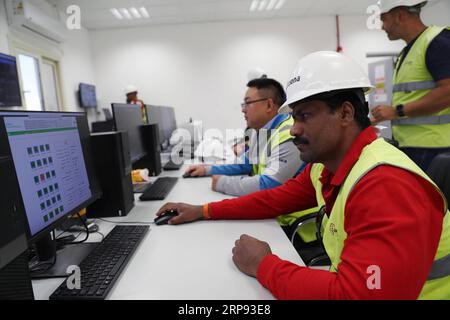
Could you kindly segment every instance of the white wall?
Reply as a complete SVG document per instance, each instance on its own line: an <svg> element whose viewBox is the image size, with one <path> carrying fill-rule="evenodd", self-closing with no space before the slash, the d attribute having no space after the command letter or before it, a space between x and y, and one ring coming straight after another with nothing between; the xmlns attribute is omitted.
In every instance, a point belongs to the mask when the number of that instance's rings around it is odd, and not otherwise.
<svg viewBox="0 0 450 320"><path fill-rule="evenodd" d="M92 42L98 91L104 105L111 101L124 101L123 89L127 83L134 83L140 90L140 96L146 103L175 106L178 122L184 122L190 117L204 120L205 128L240 128L245 126L239 105L246 89L246 73L252 68L259 66L266 70L269 76L279 80L284 86L298 59L308 53L319 50L336 50L335 21L333 17L324 17L311 19L291 19L244 22L197 24L178 26L165 26L146 28L99 31L92 32ZM402 44L389 42L382 31L370 31L365 28L365 17L342 18L342 45L346 53L353 57L362 65L366 66L365 52L373 50L384 50L388 47L399 51Z"/></svg>
<svg viewBox="0 0 450 320"><path fill-rule="evenodd" d="M81 82L92 84L96 84L94 73L94 68L93 59L91 51L91 45L89 32L84 29L78 30L68 31L68 39L61 46L63 54L60 66L62 78L62 88L61 88L64 98L64 108L68 111L75 111L80 110L78 107L79 105L77 93L79 84Z"/></svg>
<svg viewBox="0 0 450 320"><path fill-rule="evenodd" d="M422 16L425 23L428 25L434 24L435 25L450 26L450 0L442 0L436 3L433 2L424 7Z"/></svg>
<svg viewBox="0 0 450 320"><path fill-rule="evenodd" d="M249 69L259 66L266 70L270 76L285 84L298 59L308 53L318 50L335 50L336 44L334 16L309 19L292 19L165 26L99 31L91 31L95 70L99 98L102 106L107 107L110 102L120 102L124 100L123 90L126 84L135 84L140 90L140 97L148 104L170 105L175 107L178 122L184 122L190 117L203 120L207 128L214 127L222 130L226 128L241 128L245 125L240 112L239 104L245 91L246 75ZM341 43L345 54L349 55L367 69L367 63L375 60L364 57L369 52L398 52L405 46L402 41L391 42L382 30L368 30L366 26L367 16L341 17ZM450 1L444 0L424 8L424 19L426 23L443 24L450 24Z"/></svg>

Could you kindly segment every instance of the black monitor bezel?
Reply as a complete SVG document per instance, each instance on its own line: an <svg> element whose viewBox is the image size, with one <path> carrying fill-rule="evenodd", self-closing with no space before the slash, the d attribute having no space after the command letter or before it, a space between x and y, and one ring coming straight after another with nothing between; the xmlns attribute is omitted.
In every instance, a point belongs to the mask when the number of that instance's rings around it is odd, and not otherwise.
<svg viewBox="0 0 450 320"><path fill-rule="evenodd" d="M36 234L32 235L28 221L28 217L25 211L24 201L21 193L20 196L20 211L23 212L26 223L26 232L28 243L31 244L36 242L48 235L48 233L55 229L65 221L68 217L73 215L88 207L91 204L102 197L102 193L99 182L96 175L91 150L89 125L87 119L87 114L84 112L71 112L51 111L47 111L5 110L0 110L0 118L4 117L2 113L14 115L27 114L42 114L46 113L51 114L60 114L76 116L81 116L85 119L84 123L86 127L82 129L86 132L87 136L83 139L79 130L81 144L92 195L90 199L84 202L67 213L61 216L60 218L39 231ZM20 186L16 171L11 149L9 139L6 139L6 144L8 148L8 156L12 159L14 166L14 175L20 190ZM0 130L6 130L4 123L0 125ZM7 133L0 131L0 136Z"/></svg>
<svg viewBox="0 0 450 320"><path fill-rule="evenodd" d="M149 124L159 124L159 138L162 150L163 151L167 150L169 146L170 139L172 134L178 127L176 120L175 111L175 107L163 106L151 105L147 104L145 106ZM173 116L171 120L174 122L169 124L171 127L173 123L173 128L168 128L173 130L169 133L167 126L168 122L164 118L165 110L170 111ZM154 108L158 110L159 116L158 121L152 121L149 116L150 112L149 112L148 108Z"/></svg>
<svg viewBox="0 0 450 320"><path fill-rule="evenodd" d="M21 93L21 89L19 77L19 71L17 67L17 59L15 56L2 53L0 53L0 58L2 57L11 58L14 60L17 78L17 85L19 101L19 105L14 105L10 104L6 105L0 105L0 108L4 108L21 107L23 106L23 98Z"/></svg>
<svg viewBox="0 0 450 320"><path fill-rule="evenodd" d="M137 157L133 158L131 154L131 140L130 143L129 149L130 151L130 159L132 164L135 164L147 156L148 152L146 151L142 135L140 129L138 129L139 133L139 137L141 140L143 153ZM140 106L136 104L116 103L111 103L112 112L113 116L114 129L115 131L119 131L117 127L115 106L125 107L140 108ZM142 124L139 127L145 126L144 120L142 120ZM124 130L122 131L126 131L128 130Z"/></svg>

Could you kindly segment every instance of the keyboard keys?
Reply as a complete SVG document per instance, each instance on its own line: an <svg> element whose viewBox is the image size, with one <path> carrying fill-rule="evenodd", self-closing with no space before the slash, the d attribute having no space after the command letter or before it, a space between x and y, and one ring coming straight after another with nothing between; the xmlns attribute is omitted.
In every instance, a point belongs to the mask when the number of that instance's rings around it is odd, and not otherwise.
<svg viewBox="0 0 450 320"><path fill-rule="evenodd" d="M157 200L164 200L169 192L170 192L175 185L178 180L178 178L174 177L162 177L160 178L159 178L141 195L139 199L142 201Z"/></svg>
<svg viewBox="0 0 450 320"><path fill-rule="evenodd" d="M58 287L50 297L51 300L69 300L88 299L101 300L105 299L107 295L120 275L123 269L149 229L149 226L115 226L113 229L97 247L80 264L81 274L81 290L69 290L65 281Z"/></svg>

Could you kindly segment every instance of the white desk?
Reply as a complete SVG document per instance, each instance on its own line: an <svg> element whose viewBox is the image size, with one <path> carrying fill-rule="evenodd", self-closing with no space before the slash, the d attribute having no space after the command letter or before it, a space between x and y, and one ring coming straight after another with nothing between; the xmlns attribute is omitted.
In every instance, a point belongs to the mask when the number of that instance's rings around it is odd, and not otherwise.
<svg viewBox="0 0 450 320"><path fill-rule="evenodd" d="M232 249L236 240L245 233L269 243L273 252L282 258L303 265L302 261L284 233L275 220L261 220L259 221L199 221L189 224L174 226L160 226L152 225L150 230L128 264L109 296L108 299L162 299L166 300L179 299L207 300L222 299L226 300L241 299L273 299L271 293L261 286L257 280L240 272L232 261ZM135 206L126 218L107 218L116 222L127 221L146 222L153 221L156 212L165 202L184 202L192 204L198 204L225 199L230 197L214 192L210 189L211 178L186 179L180 179L165 201L155 201L143 202L136 200ZM32 281L36 299L47 299L62 281L61 279ZM103 234L108 233L115 225L101 221L97 221ZM171 172L164 172L161 176L181 176L184 170Z"/></svg>

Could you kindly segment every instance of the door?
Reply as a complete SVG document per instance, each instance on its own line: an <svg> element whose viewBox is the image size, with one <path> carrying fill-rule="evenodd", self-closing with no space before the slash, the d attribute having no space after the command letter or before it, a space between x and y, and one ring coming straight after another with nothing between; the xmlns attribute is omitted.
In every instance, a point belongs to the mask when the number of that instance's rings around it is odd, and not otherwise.
<svg viewBox="0 0 450 320"><path fill-rule="evenodd" d="M55 62L47 59L43 59L42 64L42 76L43 92L45 104L45 111L60 111L60 107L58 91L57 70L57 66Z"/></svg>

